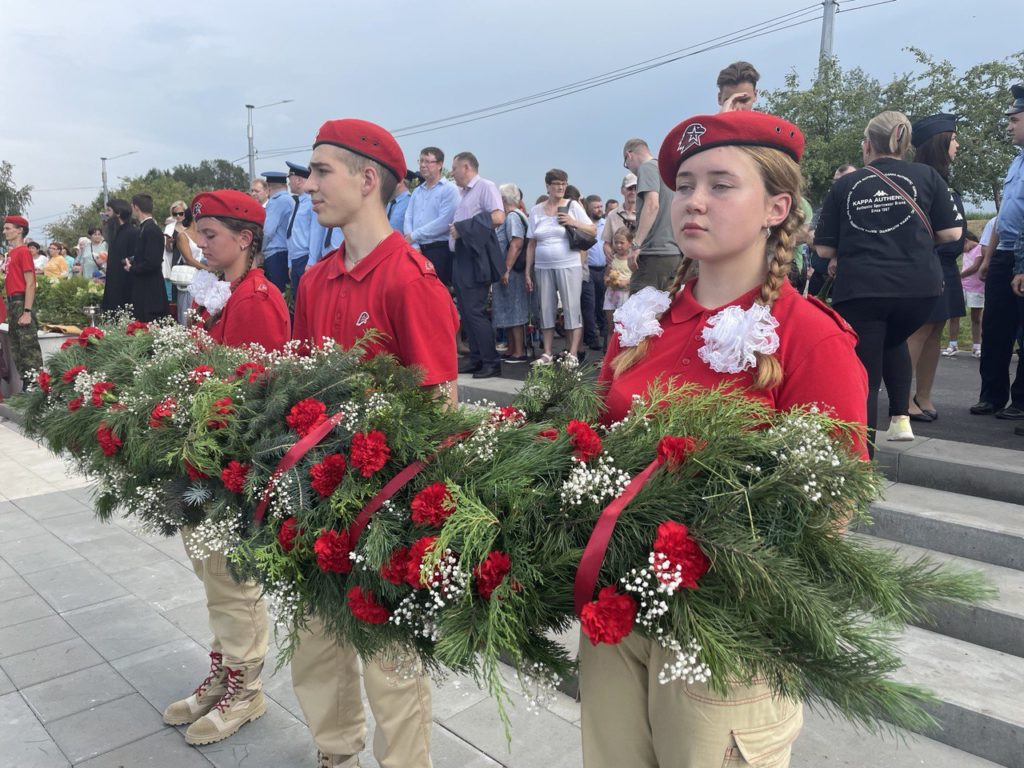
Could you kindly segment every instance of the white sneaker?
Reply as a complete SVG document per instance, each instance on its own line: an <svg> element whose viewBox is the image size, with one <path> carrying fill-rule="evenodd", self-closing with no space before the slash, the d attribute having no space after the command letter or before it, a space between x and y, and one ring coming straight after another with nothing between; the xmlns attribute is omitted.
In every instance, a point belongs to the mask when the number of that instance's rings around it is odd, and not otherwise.
<svg viewBox="0 0 1024 768"><path fill-rule="evenodd" d="M915 439L911 426L909 416L904 415L902 416L896 416L892 417L887 434L887 441L911 441Z"/></svg>
<svg viewBox="0 0 1024 768"><path fill-rule="evenodd" d="M982 355L980 347L977 347L972 350L972 357L975 358L981 358Z"/></svg>
<svg viewBox="0 0 1024 768"><path fill-rule="evenodd" d="M952 357L957 355L958 351L958 347L954 345L950 345L940 353L941 355L947 357Z"/></svg>

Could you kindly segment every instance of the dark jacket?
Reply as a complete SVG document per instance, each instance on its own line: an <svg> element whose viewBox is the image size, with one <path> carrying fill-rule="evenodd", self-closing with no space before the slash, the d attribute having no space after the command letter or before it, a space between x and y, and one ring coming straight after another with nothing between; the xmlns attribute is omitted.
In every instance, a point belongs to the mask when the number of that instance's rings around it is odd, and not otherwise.
<svg viewBox="0 0 1024 768"><path fill-rule="evenodd" d="M152 218L144 220L139 228L139 235L131 262L131 295L134 315L137 320L147 322L169 315L169 310L162 268L164 256L164 236L158 225Z"/></svg>
<svg viewBox="0 0 1024 768"><path fill-rule="evenodd" d="M124 268L124 260L129 260L133 256L138 238L139 230L132 222L119 227L112 237L108 236L108 256L107 273L101 307L104 312L113 312L132 303L131 288L131 276Z"/></svg>
<svg viewBox="0 0 1024 768"><path fill-rule="evenodd" d="M455 240L454 268L457 272L471 267L473 282L489 284L500 280L505 271L505 255L502 251L493 225L490 212L481 212L469 219L454 223L460 237Z"/></svg>

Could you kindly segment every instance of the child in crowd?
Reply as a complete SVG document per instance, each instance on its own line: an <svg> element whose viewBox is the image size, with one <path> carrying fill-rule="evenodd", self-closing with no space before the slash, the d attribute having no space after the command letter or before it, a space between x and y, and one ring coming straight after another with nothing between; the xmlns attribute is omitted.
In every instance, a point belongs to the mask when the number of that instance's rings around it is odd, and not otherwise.
<svg viewBox="0 0 1024 768"><path fill-rule="evenodd" d="M961 275L961 281L964 292L966 306L970 310L972 341L972 357L981 358L981 325L984 302L984 284L977 275L982 262L982 249L976 235L967 232ZM957 355L960 317L949 318L948 329L949 342L946 349L942 352L942 356L951 357Z"/></svg>
<svg viewBox="0 0 1024 768"><path fill-rule="evenodd" d="M628 258L633 241L633 231L628 227L622 227L614 235L612 239L612 245L614 256L605 274L605 281L606 289L603 306L606 317L606 328L614 328L613 313L629 298L629 288L632 271L628 263Z"/></svg>

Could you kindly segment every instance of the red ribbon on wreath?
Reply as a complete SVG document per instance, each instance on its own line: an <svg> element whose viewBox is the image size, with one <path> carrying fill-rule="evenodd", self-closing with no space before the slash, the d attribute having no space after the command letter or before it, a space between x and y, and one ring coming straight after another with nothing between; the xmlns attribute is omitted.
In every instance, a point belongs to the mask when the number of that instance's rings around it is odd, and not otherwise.
<svg viewBox="0 0 1024 768"><path fill-rule="evenodd" d="M595 587L617 519L626 506L633 500L663 463L663 459L659 457L654 460L640 473L633 478L621 494L611 501L602 511L589 539L577 569L574 586L574 603L577 616L581 614L583 607L592 600Z"/></svg>

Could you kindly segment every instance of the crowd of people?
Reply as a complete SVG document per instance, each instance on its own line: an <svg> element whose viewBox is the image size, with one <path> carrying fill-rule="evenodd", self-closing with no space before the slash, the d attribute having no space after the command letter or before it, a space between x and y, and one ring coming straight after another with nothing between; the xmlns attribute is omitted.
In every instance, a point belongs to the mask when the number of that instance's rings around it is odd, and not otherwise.
<svg viewBox="0 0 1024 768"><path fill-rule="evenodd" d="M318 131L308 166L296 163L253 182L248 194L222 189L175 203L163 229L153 219L153 201L146 194L109 202L106 229L79 268L103 271L100 244L106 243L104 310L129 307L145 322L170 314L167 279L180 285L174 296L220 343L279 349L289 338L316 344L327 338L349 347L369 329L381 331L371 347L423 369L423 386L454 402L456 375L501 376L504 365L524 364L534 321L542 337L534 365L578 365L588 349L604 350L605 423L611 424L665 377L706 387L725 386L778 410L814 404L861 428L850 448L865 458L873 451L880 384L887 384L890 416L888 440L912 438L911 419L937 419L931 392L945 323L984 306L979 346L982 396L971 412L1024 420L1024 360L1011 388L1008 365L1024 319L1024 162L1019 154L1007 175L1000 214L978 241L968 240L963 204L948 184L957 149L955 115L938 114L912 122L900 112L884 111L865 126L860 167L841 167L816 217L801 195L804 138L797 125L755 110L758 75L752 65L737 61L719 74L718 111L681 121L662 141L657 153L640 137L624 142L621 202L579 193L564 170L552 167L544 176L545 194L529 207L517 183L497 184L481 175L479 158L466 150L453 156L449 179L440 147L422 148L414 174L393 136L373 123L350 119L327 121ZM696 683L683 692L651 681L664 652L657 642L634 633L619 645L580 645L583 751L586 766L713 765L750 759L740 734L757 731L759 751L784 766L803 719L800 702L776 700L764 683L732 684L725 695ZM189 696L167 707L165 722L188 725L187 741L200 745L227 738L266 709L259 677L267 647L266 607L252 586L231 581L223 562L194 562L207 593L214 640L209 674ZM358 658L352 648L333 639L315 616L299 641L292 663L293 684L323 766L356 766L366 740ZM373 751L381 766L430 766L431 692L422 673L396 677L385 659L364 659L361 674L376 722ZM42 363L23 348L32 333L35 272L24 217L8 216L3 227L9 253L6 289L18 370L31 371ZM1013 144L1024 148L1024 87L1016 86L1007 114ZM566 351L556 357L554 335L566 336ZM500 330L508 347L502 357L495 338ZM227 295L210 288L210 280L228 285ZM44 266L65 258L58 247Z"/></svg>

